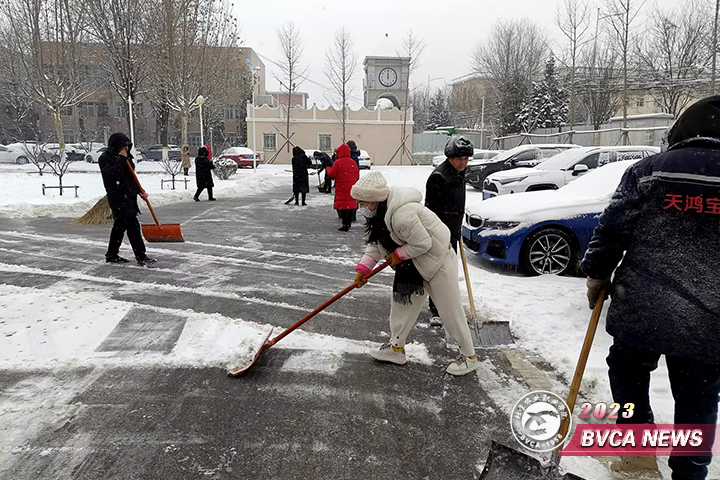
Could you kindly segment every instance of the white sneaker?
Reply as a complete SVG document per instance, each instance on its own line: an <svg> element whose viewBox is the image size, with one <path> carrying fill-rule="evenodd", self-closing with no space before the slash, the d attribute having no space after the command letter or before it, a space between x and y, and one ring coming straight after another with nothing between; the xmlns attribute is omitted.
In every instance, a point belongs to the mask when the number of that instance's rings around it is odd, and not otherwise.
<svg viewBox="0 0 720 480"><path fill-rule="evenodd" d="M372 350L370 354L375 360L403 365L407 363L407 360L404 347L400 352L395 351L390 343L385 343L377 348Z"/></svg>
<svg viewBox="0 0 720 480"><path fill-rule="evenodd" d="M467 357L461 354L454 362L450 364L446 371L448 373L452 375L459 376L465 375L472 372L476 370L480 367L477 357L472 359Z"/></svg>
<svg viewBox="0 0 720 480"><path fill-rule="evenodd" d="M439 327L443 325L442 322L441 318L438 316L432 316L429 320L429 324L434 327Z"/></svg>

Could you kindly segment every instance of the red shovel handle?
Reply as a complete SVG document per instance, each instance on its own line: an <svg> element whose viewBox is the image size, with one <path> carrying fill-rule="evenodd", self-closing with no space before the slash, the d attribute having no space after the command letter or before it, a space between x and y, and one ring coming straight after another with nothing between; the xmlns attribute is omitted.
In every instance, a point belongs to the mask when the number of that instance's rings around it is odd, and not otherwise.
<svg viewBox="0 0 720 480"><path fill-rule="evenodd" d="M262 350L267 350L283 338L299 327L346 294L357 287L357 283L353 283L301 319L271 340L263 345ZM388 260L373 270L364 277L364 279L368 279L376 274L391 264L392 262Z"/></svg>

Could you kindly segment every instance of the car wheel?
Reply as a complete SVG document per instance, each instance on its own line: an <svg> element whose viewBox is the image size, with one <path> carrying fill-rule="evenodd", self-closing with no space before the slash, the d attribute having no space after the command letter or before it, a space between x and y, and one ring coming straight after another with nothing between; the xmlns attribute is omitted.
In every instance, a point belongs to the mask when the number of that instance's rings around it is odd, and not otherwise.
<svg viewBox="0 0 720 480"><path fill-rule="evenodd" d="M521 257L523 269L531 275L553 274L560 275L574 272L577 253L575 238L566 231L556 228L546 228L535 232L528 237L524 244Z"/></svg>
<svg viewBox="0 0 720 480"><path fill-rule="evenodd" d="M16 164L21 165L23 165L29 163L29 161L27 157L23 156L19 156L16 160Z"/></svg>
<svg viewBox="0 0 720 480"><path fill-rule="evenodd" d="M89 154L85 156L85 161L88 163L93 163L93 159L91 155L90 156Z"/></svg>

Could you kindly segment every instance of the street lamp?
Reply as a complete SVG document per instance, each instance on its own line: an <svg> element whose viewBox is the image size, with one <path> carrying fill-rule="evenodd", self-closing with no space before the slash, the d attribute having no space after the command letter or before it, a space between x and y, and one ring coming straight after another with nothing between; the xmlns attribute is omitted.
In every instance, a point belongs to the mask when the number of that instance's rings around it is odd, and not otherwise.
<svg viewBox="0 0 720 480"><path fill-rule="evenodd" d="M430 91L430 83L433 81L440 80L443 78L441 77L431 78L430 74L429 76L428 74L428 81L427 83L428 95Z"/></svg>
<svg viewBox="0 0 720 480"><path fill-rule="evenodd" d="M200 128L200 142L201 146L204 145L203 126L203 118L202 109L203 105L205 102L205 98L201 95L200 95L196 98L196 102L199 106Z"/></svg>

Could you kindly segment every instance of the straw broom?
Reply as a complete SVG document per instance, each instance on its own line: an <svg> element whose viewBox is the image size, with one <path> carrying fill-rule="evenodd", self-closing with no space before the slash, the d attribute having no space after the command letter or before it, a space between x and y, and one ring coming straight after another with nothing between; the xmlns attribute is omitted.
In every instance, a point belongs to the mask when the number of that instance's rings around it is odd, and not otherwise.
<svg viewBox="0 0 720 480"><path fill-rule="evenodd" d="M85 215L71 223L74 225L99 225L109 223L113 221L112 211L111 210L108 201L107 196L103 196Z"/></svg>

